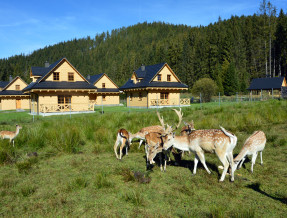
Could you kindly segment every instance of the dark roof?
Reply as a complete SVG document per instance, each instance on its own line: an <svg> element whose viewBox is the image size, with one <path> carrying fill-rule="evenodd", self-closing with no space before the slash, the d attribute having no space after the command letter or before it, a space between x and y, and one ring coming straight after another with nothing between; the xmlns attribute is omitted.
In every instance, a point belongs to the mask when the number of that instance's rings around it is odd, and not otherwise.
<svg viewBox="0 0 287 218"><path fill-rule="evenodd" d="M0 81L0 88L3 88L7 86L10 82L8 81Z"/></svg>
<svg viewBox="0 0 287 218"><path fill-rule="evenodd" d="M33 89L97 89L95 86L89 83L84 81L72 82L61 82L47 81L43 81L39 83L35 82L30 83L23 91L27 91Z"/></svg>
<svg viewBox="0 0 287 218"><path fill-rule="evenodd" d="M120 90L116 88L99 88L98 87L97 92L108 92L106 93L115 92L119 92Z"/></svg>
<svg viewBox="0 0 287 218"><path fill-rule="evenodd" d="M92 84L93 84L101 78L104 74L105 73L100 73L102 74L92 75L91 74L90 79L87 78L89 77L85 78Z"/></svg>
<svg viewBox="0 0 287 218"><path fill-rule="evenodd" d="M0 96L7 95L26 95L28 94L24 94L23 91L9 90L3 90L5 91L0 91Z"/></svg>
<svg viewBox="0 0 287 218"><path fill-rule="evenodd" d="M266 90L277 89L281 89L282 84L284 79L284 77L274 77L270 78L256 78L252 80L249 88L247 89L250 90L262 90L260 89Z"/></svg>
<svg viewBox="0 0 287 218"><path fill-rule="evenodd" d="M31 67L32 75L37 76L42 76L40 77L44 76L58 64L63 58L60 59L52 64L48 67Z"/></svg>
<svg viewBox="0 0 287 218"><path fill-rule="evenodd" d="M180 82L151 82L151 81L154 77L163 67L166 63L160 63L160 64L145 66L143 71L141 66L138 70L135 71L135 72L138 78L142 78L142 80L134 85L133 80L129 79L124 85L119 88L120 90L138 88L156 87L160 87L179 88L188 88L188 86Z"/></svg>
<svg viewBox="0 0 287 218"><path fill-rule="evenodd" d="M32 67L32 74L35 75L42 76L35 82L31 82L27 87L22 90L24 91L28 91L32 89L92 89L94 90L98 88L91 84L87 80L83 81L72 82L64 81L66 82L49 81L45 81L44 78L48 73L64 59L66 60L65 58L61 58L61 59L52 64L48 67Z"/></svg>

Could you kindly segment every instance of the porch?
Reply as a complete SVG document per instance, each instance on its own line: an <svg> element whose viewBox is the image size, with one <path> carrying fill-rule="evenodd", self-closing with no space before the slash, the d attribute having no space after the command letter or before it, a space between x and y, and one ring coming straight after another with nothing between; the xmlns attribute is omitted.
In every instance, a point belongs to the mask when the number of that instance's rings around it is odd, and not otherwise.
<svg viewBox="0 0 287 218"><path fill-rule="evenodd" d="M179 100L174 98L175 99L151 99L150 101L150 105L151 107L160 106L177 106L179 105L178 103L180 102L180 106L189 106L190 104L190 99L188 98L184 98L180 99L180 101Z"/></svg>

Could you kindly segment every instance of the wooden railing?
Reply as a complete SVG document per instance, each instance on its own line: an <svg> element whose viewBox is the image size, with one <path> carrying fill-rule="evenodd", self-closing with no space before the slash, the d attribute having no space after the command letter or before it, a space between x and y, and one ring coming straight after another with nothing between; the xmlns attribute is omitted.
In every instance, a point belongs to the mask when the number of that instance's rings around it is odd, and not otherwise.
<svg viewBox="0 0 287 218"><path fill-rule="evenodd" d="M93 111L94 109L94 104L90 103L88 104L81 103L83 104L80 103L76 104L40 104L40 113L60 112L67 112L72 111L70 112L87 111Z"/></svg>
<svg viewBox="0 0 287 218"><path fill-rule="evenodd" d="M184 99L180 99L180 105L190 105L190 99L188 98L182 98Z"/></svg>
<svg viewBox="0 0 287 218"><path fill-rule="evenodd" d="M178 105L178 99L151 99L151 103L150 101L151 106L167 106ZM183 98L185 99L180 99L180 105L190 105L190 99L188 98Z"/></svg>

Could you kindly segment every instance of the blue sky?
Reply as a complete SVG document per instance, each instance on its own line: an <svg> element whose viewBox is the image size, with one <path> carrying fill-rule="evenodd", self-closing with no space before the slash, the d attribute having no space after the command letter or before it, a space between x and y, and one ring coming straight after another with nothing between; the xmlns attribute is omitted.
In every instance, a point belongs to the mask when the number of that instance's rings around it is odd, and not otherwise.
<svg viewBox="0 0 287 218"><path fill-rule="evenodd" d="M79 1L69 0L48 0L44 1L40 0L25 0L10 0L8 1L1 1L0 8L0 59L23 53L27 55L38 49L64 41L88 36L95 37L96 34L108 31L118 28L125 27L146 21L148 22L159 21L175 24L184 24L191 26L207 25L217 21L219 16L223 19L228 19L232 15L252 15L258 11L261 0L202 0L198 1L192 0L146 0L142 1L138 0L133 1L129 0L118 1L112 0L101 1L83 0ZM287 0L271 0L271 2L278 9L282 9L287 12Z"/></svg>

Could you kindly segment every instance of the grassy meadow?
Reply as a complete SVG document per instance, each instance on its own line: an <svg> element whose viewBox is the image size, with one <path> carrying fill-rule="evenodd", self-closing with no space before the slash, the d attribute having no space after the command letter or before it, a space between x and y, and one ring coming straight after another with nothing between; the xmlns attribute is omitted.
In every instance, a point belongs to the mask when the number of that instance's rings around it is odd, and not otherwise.
<svg viewBox="0 0 287 218"><path fill-rule="evenodd" d="M241 169L235 172L235 182L230 182L228 174L222 184L218 182L221 172L217 167L220 163L215 154L205 154L206 162L212 173L208 174L199 162L197 175L192 176L194 154L185 155L179 166L174 164L173 158L165 173L161 172L157 165L150 171L146 171L144 150L143 145L139 151L137 142L133 143L128 156L124 156L122 161L116 160L113 149L118 128L124 128L134 133L146 126L159 124L155 111L143 112L134 111L126 112L108 110L103 114L97 113L59 116L41 117L36 116L34 123L31 115L24 112L0 113L0 130L8 130L15 131L15 125L19 123L23 127L15 141L15 147L9 144L9 140L1 140L0 151L0 216L50 216L123 217L199 217L285 217L287 210L287 131L287 101L271 100L264 102L225 103L220 107L215 103L210 103L183 108L184 120L189 122L194 119L195 129L219 128L220 125L236 134L238 138L238 143L233 154L238 153L247 137L257 130L263 130L267 137L267 143L263 155L264 164L262 167L258 156L253 175L250 171L251 163L247 160ZM177 123L177 117L171 109L164 108L160 111L166 123L173 124Z"/></svg>

